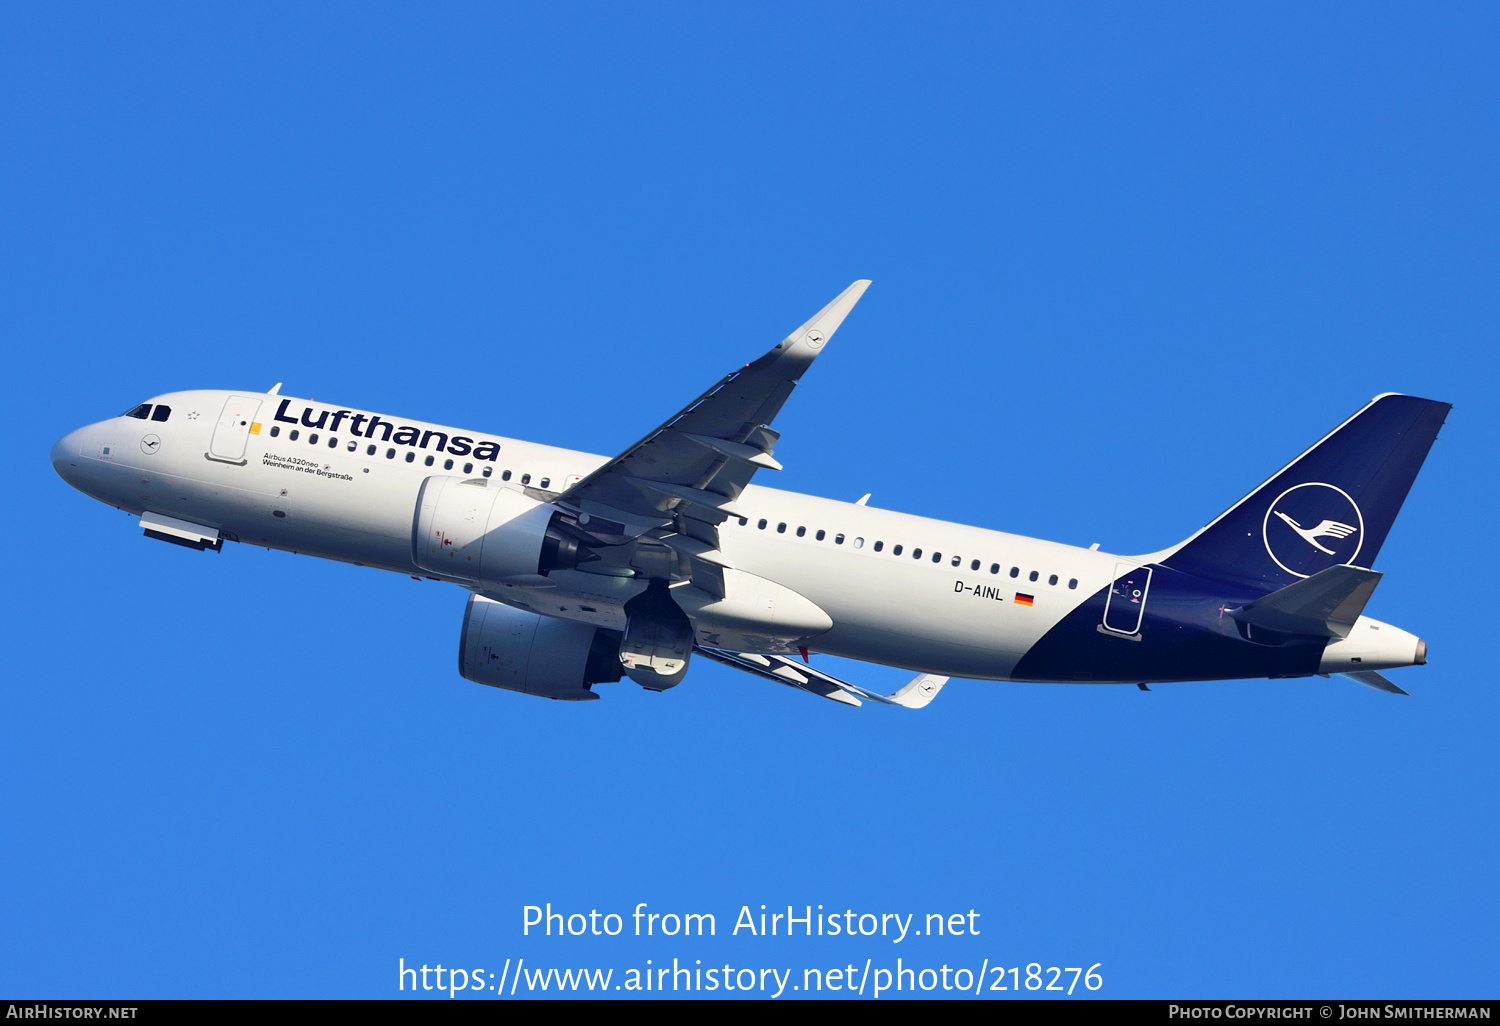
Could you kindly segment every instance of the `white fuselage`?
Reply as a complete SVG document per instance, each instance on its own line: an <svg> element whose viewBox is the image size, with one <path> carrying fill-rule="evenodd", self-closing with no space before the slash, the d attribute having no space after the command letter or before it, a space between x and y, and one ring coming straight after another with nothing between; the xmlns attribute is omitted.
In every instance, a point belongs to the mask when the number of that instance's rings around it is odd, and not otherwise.
<svg viewBox="0 0 1500 1026"><path fill-rule="evenodd" d="M53 448L53 463L70 485L132 514L158 513L203 525L233 540L403 573L430 576L412 563L413 515L423 481L432 476L487 477L491 484L555 493L608 462L601 456L260 393L193 390L160 396L150 402L171 411L165 422L121 416L71 432ZM734 503L744 520L732 518L719 527L720 549L736 568L795 591L828 613L834 626L808 643L816 651L951 676L1009 680L1020 657L1059 620L1116 578L1117 564L1141 561L1071 546L752 485ZM623 630L630 581L580 570L555 571L547 588L506 588L485 594L536 612ZM233 405L249 411L239 428ZM311 407L311 426L297 417Z"/></svg>

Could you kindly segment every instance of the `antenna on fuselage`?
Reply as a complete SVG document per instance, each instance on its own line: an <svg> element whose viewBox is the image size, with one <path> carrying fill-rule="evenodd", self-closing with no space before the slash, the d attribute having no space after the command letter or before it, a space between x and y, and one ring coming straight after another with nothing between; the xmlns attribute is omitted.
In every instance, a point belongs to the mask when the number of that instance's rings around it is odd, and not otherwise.
<svg viewBox="0 0 1500 1026"><path fill-rule="evenodd" d="M277 395L279 392L279 390L282 386L282 382L278 382L265 394L272 395Z"/></svg>

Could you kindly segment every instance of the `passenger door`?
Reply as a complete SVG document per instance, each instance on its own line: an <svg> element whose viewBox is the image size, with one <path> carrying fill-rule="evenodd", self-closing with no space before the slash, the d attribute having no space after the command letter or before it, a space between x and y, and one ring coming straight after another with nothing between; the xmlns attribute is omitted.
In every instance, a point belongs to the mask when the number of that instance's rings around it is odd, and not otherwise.
<svg viewBox="0 0 1500 1026"><path fill-rule="evenodd" d="M252 428L258 429L255 419L262 401L258 397L230 396L226 402L214 432L207 455L210 459L239 464L245 464L244 454Z"/></svg>

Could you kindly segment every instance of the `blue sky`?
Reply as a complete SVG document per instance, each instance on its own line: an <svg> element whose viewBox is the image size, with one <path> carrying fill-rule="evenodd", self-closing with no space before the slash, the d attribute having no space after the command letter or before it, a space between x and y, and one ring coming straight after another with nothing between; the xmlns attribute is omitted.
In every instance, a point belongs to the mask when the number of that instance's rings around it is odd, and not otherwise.
<svg viewBox="0 0 1500 1026"><path fill-rule="evenodd" d="M499 971L505 961L625 970L672 961L774 967L1095 965L1110 997L1492 997L1496 990L1496 697L1488 642L1496 481L1497 55L1500 17L1492 5L396 5L56 4L0 12L1 325L8 355L12 441L2 451L20 533L7 568L6 744L0 748L0 992L21 997L396 997L398 961ZM45 457L63 433L175 388L264 388L611 455L863 276L876 283L778 419L781 487L1121 552L1152 551L1188 535L1378 392L1404 391L1456 404L1376 567L1387 574L1368 611L1428 639L1431 665L1392 673L1411 699L1321 679L1118 688L954 682L928 710L845 709L705 663L663 696L618 683L585 708L501 693L461 680L453 667L464 595L452 587L241 546L203 555L143 539L134 522L64 486ZM881 913L979 912L979 936L889 939L729 937L741 905ZM563 911L715 913L713 939L522 937L522 907L550 902ZM824 666L864 683L896 686L901 672L826 659Z"/></svg>

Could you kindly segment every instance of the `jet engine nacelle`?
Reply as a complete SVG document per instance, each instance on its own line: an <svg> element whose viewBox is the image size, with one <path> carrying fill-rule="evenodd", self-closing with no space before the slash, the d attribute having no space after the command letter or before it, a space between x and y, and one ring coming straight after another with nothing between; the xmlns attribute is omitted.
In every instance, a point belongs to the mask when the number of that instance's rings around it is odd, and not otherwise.
<svg viewBox="0 0 1500 1026"><path fill-rule="evenodd" d="M617 681L622 675L618 657L619 633L595 626L535 614L474 594L466 607L459 653L459 667L462 677L486 685L554 699L575 701L599 698L589 688L594 683Z"/></svg>
<svg viewBox="0 0 1500 1026"><path fill-rule="evenodd" d="M581 550L574 538L551 528L556 509L549 505L530 498L521 491L483 479L464 479L438 476L424 480L416 506L412 535L413 561L421 569L452 580L492 582L576 566Z"/></svg>

